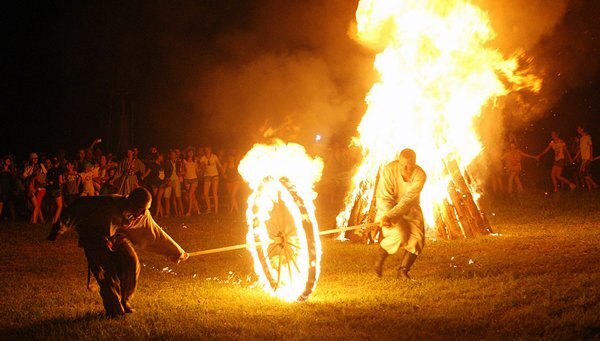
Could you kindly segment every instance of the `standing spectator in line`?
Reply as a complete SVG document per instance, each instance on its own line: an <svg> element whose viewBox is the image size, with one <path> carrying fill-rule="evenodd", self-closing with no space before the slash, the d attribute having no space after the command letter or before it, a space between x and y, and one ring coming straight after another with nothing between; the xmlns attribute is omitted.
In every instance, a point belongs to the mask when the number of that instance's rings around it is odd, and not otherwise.
<svg viewBox="0 0 600 341"><path fill-rule="evenodd" d="M64 149L59 149L57 153L57 157L63 170L66 170L66 162L67 164L66 155Z"/></svg>
<svg viewBox="0 0 600 341"><path fill-rule="evenodd" d="M125 158L120 162L118 170L114 180L118 182L116 185L117 189L117 193L126 196L135 188L139 187L137 174L140 170L140 166L135 157L135 151L132 149L128 149Z"/></svg>
<svg viewBox="0 0 600 341"><path fill-rule="evenodd" d="M554 162L551 171L551 177L555 193L558 192L558 181L568 185L572 191L576 188L575 184L562 176L562 171L566 164L567 160L565 158L565 154L571 163L573 162L565 143L559 136L558 132L552 131L551 133L552 139L544 151L537 155L536 158L538 159L545 154L551 149L554 151Z"/></svg>
<svg viewBox="0 0 600 341"><path fill-rule="evenodd" d="M580 152L579 138L576 136L574 136L568 148L571 155L573 155L573 160L574 162L566 167L567 176L579 189L580 185L585 186L583 178L580 178L580 171L581 159L579 154Z"/></svg>
<svg viewBox="0 0 600 341"><path fill-rule="evenodd" d="M75 161L75 170L79 173L81 173L85 171L86 154L85 149L79 149L77 158Z"/></svg>
<svg viewBox="0 0 600 341"><path fill-rule="evenodd" d="M223 173L224 169L217 156L212 153L211 147L206 147L204 157L203 155L200 161L202 169L204 183L203 186L203 195L207 208L207 213L211 213L212 209L209 194L212 188L212 192L214 203L214 212L218 214L219 204L218 194L219 178L219 173Z"/></svg>
<svg viewBox="0 0 600 341"><path fill-rule="evenodd" d="M237 193L241 184L241 177L238 171L238 163L234 154L229 154L225 163L224 168L224 177L226 184L226 188L230 198L230 213L237 213L239 210L239 206L237 198Z"/></svg>
<svg viewBox="0 0 600 341"><path fill-rule="evenodd" d="M116 181L117 168L108 168L107 180L104 185L105 191L107 195L117 194L118 190L118 188L114 185Z"/></svg>
<svg viewBox="0 0 600 341"><path fill-rule="evenodd" d="M224 165L224 161L226 160L227 156L226 150L222 148L219 148L215 154L223 166L221 175L223 175L225 170ZM225 192L227 191L226 184L222 181L220 181L219 184L218 189L218 193L219 197L223 197Z"/></svg>
<svg viewBox="0 0 600 341"><path fill-rule="evenodd" d="M188 194L188 210L185 216L190 216L193 212L194 209L199 215L200 213L198 202L195 193L198 186L198 171L199 169L198 164L194 156L194 152L193 148L189 148L186 152L186 156L183 162L183 167L184 171L183 178L184 186Z"/></svg>
<svg viewBox="0 0 600 341"><path fill-rule="evenodd" d="M177 159L181 164L181 171L179 178L181 186L182 196L182 203L183 201L182 211L185 211L185 207L189 207L189 203L188 201L189 197L188 192L184 184L184 173L185 171L183 163L186 157L186 150L188 150L184 147L180 149L175 149Z"/></svg>
<svg viewBox="0 0 600 341"><path fill-rule="evenodd" d="M171 200L173 207L174 216L183 216L183 209L180 178L182 175L182 167L181 160L177 158L177 153L174 149L169 152L169 159L164 164L165 174L167 181L164 195L165 201L165 216L170 216Z"/></svg>
<svg viewBox="0 0 600 341"><path fill-rule="evenodd" d="M30 223L35 224L39 222L44 223L44 217L41 209L43 200L46 193L45 185L46 173L46 169L42 164L38 163L38 155L35 153L30 153L29 162L25 167L23 174L25 180L27 191L27 196L33 206L32 214L30 219Z"/></svg>
<svg viewBox="0 0 600 341"><path fill-rule="evenodd" d="M96 147L93 151L93 160L92 160L94 164L99 164L100 162L100 158L104 155L102 150L100 147Z"/></svg>
<svg viewBox="0 0 600 341"><path fill-rule="evenodd" d="M146 173L144 175L144 179L148 178L147 179L147 183L151 190L153 198L153 203L155 210L153 215L158 218L163 215L162 201L164 193L166 182L165 173L163 165L163 155L158 153L153 155L154 161L148 164Z"/></svg>
<svg viewBox="0 0 600 341"><path fill-rule="evenodd" d="M54 199L56 206L56 210L53 216L52 223L56 223L60 217L63 207L62 185L64 184L63 176L64 170L59 159L56 157L53 161L53 163L47 173L47 190L51 198Z"/></svg>
<svg viewBox="0 0 600 341"><path fill-rule="evenodd" d="M509 148L504 155L504 159L506 163L506 167L508 172L508 194L512 194L513 190L513 182L516 186L517 193L523 193L523 187L520 179L520 175L522 170L521 161L522 157L526 157L536 159L536 157L532 155L525 153L517 147L515 142L511 142Z"/></svg>
<svg viewBox="0 0 600 341"><path fill-rule="evenodd" d="M85 171L79 174L81 178L82 185L82 189L81 196L96 196L96 189L94 185L94 180L97 176L97 171L90 162L87 162L84 167Z"/></svg>
<svg viewBox="0 0 600 341"><path fill-rule="evenodd" d="M46 190L46 195L42 203L42 210L45 216L51 215L52 207L52 202L51 202L53 198L48 196L48 188L49 182L48 175L48 171L53 168L53 160L44 156L42 164L46 170L46 174L42 176L41 182Z"/></svg>
<svg viewBox="0 0 600 341"><path fill-rule="evenodd" d="M146 171L146 167L145 164L140 158L140 156L139 149L135 147L133 150L134 164L135 162L136 171L135 173L138 179L138 186L143 186L142 179L141 180L143 173L144 175Z"/></svg>
<svg viewBox="0 0 600 341"><path fill-rule="evenodd" d="M74 163L70 161L67 161L66 166L66 170L63 175L63 179L65 183L64 189L65 193L65 198L64 202L67 207L79 196L79 189L81 182L81 178L78 173L75 169Z"/></svg>
<svg viewBox="0 0 600 341"><path fill-rule="evenodd" d="M95 162L94 154L94 151L90 148L88 148L87 150L86 148L86 153L85 162L93 164L91 165L93 166Z"/></svg>
<svg viewBox="0 0 600 341"><path fill-rule="evenodd" d="M97 176L94 180L94 185L98 193L102 195L110 194L108 188L108 184L107 186L108 180L109 166L107 162L107 159L105 155L100 155L99 159L99 163L96 168L97 168Z"/></svg>
<svg viewBox="0 0 600 341"><path fill-rule="evenodd" d="M217 156L219 160L226 160L227 156L228 156L225 150L226 149L221 148L217 151L216 156Z"/></svg>
<svg viewBox="0 0 600 341"><path fill-rule="evenodd" d="M112 152L108 152L106 155L107 163L108 167L111 168L118 168L119 165L117 161L115 161L115 158L113 153Z"/></svg>
<svg viewBox="0 0 600 341"><path fill-rule="evenodd" d="M581 164L579 170L583 182L588 191L598 188L598 185L593 180L590 168L593 154L593 146L591 137L581 125L577 127L577 131L581 136L579 145L580 149L576 155L581 157Z"/></svg>
<svg viewBox="0 0 600 341"><path fill-rule="evenodd" d="M83 149L79 151L79 156L81 159L81 151L83 150L84 158L80 167L82 167L85 171L85 162L95 163L95 156L94 158L95 152L95 146L103 140L100 139L95 139L88 148L84 149ZM78 173L82 171L78 169ZM99 152L101 155L101 150Z"/></svg>
<svg viewBox="0 0 600 341"><path fill-rule="evenodd" d="M10 220L15 221L14 199L18 190L17 183L16 168L12 164L12 159L8 156L3 158L1 167L0 172L0 219L2 216L3 208L8 207L10 215Z"/></svg>
<svg viewBox="0 0 600 341"><path fill-rule="evenodd" d="M149 153L146 159L144 160L146 165L148 165L155 162L156 158L156 157L159 153L159 151L157 147L156 146L152 146L149 151Z"/></svg>

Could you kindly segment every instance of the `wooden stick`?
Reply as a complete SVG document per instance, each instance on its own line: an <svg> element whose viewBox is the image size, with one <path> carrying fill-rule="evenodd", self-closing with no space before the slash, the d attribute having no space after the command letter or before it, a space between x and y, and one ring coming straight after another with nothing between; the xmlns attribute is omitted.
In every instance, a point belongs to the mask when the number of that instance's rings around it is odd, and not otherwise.
<svg viewBox="0 0 600 341"><path fill-rule="evenodd" d="M231 251L240 249L244 249L248 247L271 243L273 241L264 241L266 242L258 243L249 243L230 246L212 249L199 251L188 253L190 257L202 255Z"/></svg>
<svg viewBox="0 0 600 341"><path fill-rule="evenodd" d="M339 232L354 230L364 228L364 229L378 226L381 224L377 223L366 223L368 224L363 224L351 226L332 229L328 230L321 231L320 230L319 235L325 235L334 233Z"/></svg>
<svg viewBox="0 0 600 341"><path fill-rule="evenodd" d="M237 250L255 246L269 244L273 242L273 239L268 241L242 244L224 247L218 248L199 251L188 253L189 257L218 253ZM364 228L364 229L380 225L377 223L371 223L369 224L365 224L350 226L321 231L317 234L321 235L325 235L339 232L359 229Z"/></svg>

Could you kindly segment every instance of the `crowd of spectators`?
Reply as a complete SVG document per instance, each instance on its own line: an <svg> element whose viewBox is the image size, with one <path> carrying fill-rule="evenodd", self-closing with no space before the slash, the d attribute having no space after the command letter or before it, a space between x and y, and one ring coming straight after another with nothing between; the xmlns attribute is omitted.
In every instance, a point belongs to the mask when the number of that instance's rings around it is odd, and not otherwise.
<svg viewBox="0 0 600 341"><path fill-rule="evenodd" d="M53 222L58 220L62 209L81 196L116 194L126 195L139 186L147 188L153 194L152 213L154 217L171 216L186 216L219 213L222 196L227 210L233 213L240 211L238 194L243 181L237 170L240 157L235 150L226 151L221 149L214 153L211 147L170 149L164 153L154 146L143 157L137 148L128 149L119 160L113 153L103 153L98 144L102 142L98 138L87 148L80 149L74 159L68 159L62 149L54 155L32 152L24 162L18 164L12 155L4 156L0 162L0 217L15 220L16 215L29 215L31 223L44 223L47 219ZM578 188L589 191L599 188L591 173L591 164L600 157L594 158L592 138L581 125L569 145L554 131L546 148L537 154L526 153L520 147L514 135L509 136L505 151L500 159L491 163L490 188L495 194L524 192L522 158L530 158L538 161L547 153L553 151L553 160L549 176L554 193L563 188L573 191ZM328 166L319 187L321 200L332 204L342 199L351 177L351 171L358 160L357 154L342 146L332 145L320 153L326 158Z"/></svg>
<svg viewBox="0 0 600 341"><path fill-rule="evenodd" d="M97 145L102 141L98 138L87 148L80 149L75 159L68 159L62 149L54 155L33 152L22 164L18 164L12 155L3 157L0 164L0 216L13 220L22 212L30 212L30 223L44 223L47 219L56 222L59 218L62 210L80 196L91 196L113 194L127 195L134 189L141 186L146 188L153 194L152 213L154 217L177 216L219 213L220 194L225 194L228 212L239 212L238 193L242 180L237 170L239 159L235 150L213 152L211 147L171 149L163 153L157 147L152 147L146 155L142 156L137 148L128 149L122 159L117 159L113 153L104 153Z"/></svg>

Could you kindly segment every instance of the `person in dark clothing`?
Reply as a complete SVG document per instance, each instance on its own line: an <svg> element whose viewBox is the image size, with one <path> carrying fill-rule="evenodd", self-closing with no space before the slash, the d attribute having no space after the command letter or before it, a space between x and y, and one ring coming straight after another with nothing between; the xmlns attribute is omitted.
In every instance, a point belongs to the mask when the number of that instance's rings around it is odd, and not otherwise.
<svg viewBox="0 0 600 341"><path fill-rule="evenodd" d="M151 195L145 188L137 188L126 197L118 195L81 197L64 210L59 221L54 224L47 240L55 241L70 228L75 228L79 237L79 246L83 248L88 262L89 269L97 280L107 317L113 318L134 312L131 299L136 289L140 268L138 257L133 245L164 255L176 263L187 260L189 256L154 220L148 210L151 203Z"/></svg>
<svg viewBox="0 0 600 341"><path fill-rule="evenodd" d="M154 160L147 165L147 170L143 177L147 186L151 189L153 197L154 205L154 215L156 218L163 216L162 201L166 185L166 181L165 172L163 165L163 158L162 154L153 154Z"/></svg>
<svg viewBox="0 0 600 341"><path fill-rule="evenodd" d="M54 158L53 163L47 172L47 190L51 198L55 199L56 209L52 222L53 224L57 222L59 218L63 208L63 202L62 187L64 183L63 174L66 171L62 168L59 158Z"/></svg>
<svg viewBox="0 0 600 341"><path fill-rule="evenodd" d="M16 173L16 168L12 164L12 159L7 156L2 161L0 172L0 218L2 217L2 213L4 208L8 208L9 210L11 220L14 222L15 218L14 199L18 191L18 179Z"/></svg>

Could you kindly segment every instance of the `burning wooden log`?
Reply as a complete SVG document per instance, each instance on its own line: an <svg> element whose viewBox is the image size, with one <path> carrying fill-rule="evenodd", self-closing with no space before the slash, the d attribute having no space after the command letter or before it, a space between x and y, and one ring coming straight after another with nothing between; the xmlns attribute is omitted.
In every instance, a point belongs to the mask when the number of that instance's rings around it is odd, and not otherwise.
<svg viewBox="0 0 600 341"><path fill-rule="evenodd" d="M445 223L444 222L440 206L436 205L434 209L434 215L436 230L436 234L437 238L444 239L449 239L447 227Z"/></svg>
<svg viewBox="0 0 600 341"><path fill-rule="evenodd" d="M443 205L440 209L444 223L448 228L447 233L448 231L448 238L452 240L464 237L461 230L459 223L456 216L455 210L452 205L444 198Z"/></svg>
<svg viewBox="0 0 600 341"><path fill-rule="evenodd" d="M434 219L437 238L453 240L463 238L470 238L481 235L486 235L492 233L492 229L485 215L476 204L469 185L473 181L468 174L463 175L456 161L452 160L445 163L447 171L451 178L447 188L448 198L434 208ZM349 225L356 225L374 222L376 210L375 194L379 181L381 168L371 189L367 183L361 183L361 191L362 195L358 195L355 199L348 222ZM376 242L376 230L372 230L370 235L364 235L361 230L347 237L351 239L361 241Z"/></svg>
<svg viewBox="0 0 600 341"><path fill-rule="evenodd" d="M462 215L465 216L465 221L461 220L461 225L465 227L465 236L470 237L466 230L470 230L470 234L479 235L486 235L492 233L491 226L476 204L470 189L455 160L450 160L446 165L449 173L452 178L452 182L455 186L455 191L449 190L453 203L460 217L460 213L458 207L461 207Z"/></svg>
<svg viewBox="0 0 600 341"><path fill-rule="evenodd" d="M466 207L465 199L461 193L456 188L453 182L451 182L448 187L448 192L456 214L462 234L465 238L470 238L474 236L475 223L474 219L471 215L471 213Z"/></svg>

